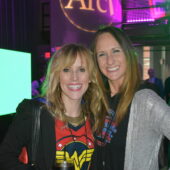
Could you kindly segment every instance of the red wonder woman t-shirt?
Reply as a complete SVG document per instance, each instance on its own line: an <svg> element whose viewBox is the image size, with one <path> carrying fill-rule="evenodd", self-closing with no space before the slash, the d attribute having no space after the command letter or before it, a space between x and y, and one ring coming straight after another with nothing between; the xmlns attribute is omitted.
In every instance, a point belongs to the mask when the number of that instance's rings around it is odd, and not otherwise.
<svg viewBox="0 0 170 170"><path fill-rule="evenodd" d="M56 161L67 160L68 162L71 160L73 161L75 168L75 170L86 170L89 168L92 155L94 151L94 140L90 124L90 123L87 118L86 120L87 121L83 124L76 127L69 124L67 128L66 124L60 120L56 120L55 124L56 140Z"/></svg>

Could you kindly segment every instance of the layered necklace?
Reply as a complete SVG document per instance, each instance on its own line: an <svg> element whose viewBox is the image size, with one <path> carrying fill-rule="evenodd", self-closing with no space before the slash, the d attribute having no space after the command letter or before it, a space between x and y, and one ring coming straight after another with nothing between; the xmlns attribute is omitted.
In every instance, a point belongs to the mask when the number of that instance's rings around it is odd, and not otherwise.
<svg viewBox="0 0 170 170"><path fill-rule="evenodd" d="M68 116L65 114L64 116L66 121L74 126L77 126L83 123L85 119L84 116L84 115L82 112L78 117L74 117Z"/></svg>
<svg viewBox="0 0 170 170"><path fill-rule="evenodd" d="M84 116L84 114L80 114L83 116L75 117L77 118L74 120L71 119L72 122L68 121L71 125L75 126L82 125L84 122L84 126L85 132L84 130L85 134L86 142L87 149L85 150L86 152L85 161L86 163L87 155L88 144L87 137L88 139L87 134L86 119ZM75 144L76 142L75 136L76 137L78 136L73 135L72 129L69 127L68 126L71 136L72 136L72 140ZM77 167L80 169L81 169L80 165L80 161L78 159L78 163ZM77 122L74 121L77 119L79 119L77 121ZM73 125L74 122L76 123L74 124ZM76 151L76 148L75 149Z"/></svg>
<svg viewBox="0 0 170 170"><path fill-rule="evenodd" d="M85 140L86 145L88 148L88 139L87 132L86 121L86 117L82 111L79 113L82 113L78 116L77 117L73 117L66 115L66 113L64 114L64 118L66 122L69 122L67 123L71 125L68 125L68 129L70 132L71 137L73 142L76 143L76 138L79 136L74 135L72 130L71 126L75 127L80 126L84 124L84 135L86 139ZM80 170L81 168L80 161L78 159L77 166ZM89 148L85 149L86 156L85 157L85 162L87 162L87 154L88 156L87 149ZM75 146L75 151L76 149L76 144L74 144Z"/></svg>

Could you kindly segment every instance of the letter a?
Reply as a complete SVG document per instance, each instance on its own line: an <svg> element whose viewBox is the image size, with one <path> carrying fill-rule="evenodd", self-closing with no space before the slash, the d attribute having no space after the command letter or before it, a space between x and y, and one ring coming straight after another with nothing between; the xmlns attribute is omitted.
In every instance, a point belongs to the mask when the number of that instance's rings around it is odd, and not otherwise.
<svg viewBox="0 0 170 170"><path fill-rule="evenodd" d="M68 9L73 9L73 2L79 1L81 5L80 9L88 10L87 9L87 8L85 4L84 0L69 0L68 4L63 8Z"/></svg>

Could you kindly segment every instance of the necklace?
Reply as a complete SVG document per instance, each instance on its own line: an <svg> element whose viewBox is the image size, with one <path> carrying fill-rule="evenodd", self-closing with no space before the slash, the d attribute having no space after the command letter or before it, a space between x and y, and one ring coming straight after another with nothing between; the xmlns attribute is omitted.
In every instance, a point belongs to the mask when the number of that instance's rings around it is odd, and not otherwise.
<svg viewBox="0 0 170 170"><path fill-rule="evenodd" d="M88 139L87 134L86 121L86 118L84 116L83 114L83 120L85 133L86 141L86 145L88 149L88 144L87 137ZM72 137L72 141L75 143L76 143L76 139L74 138L77 136L73 135L72 130L69 126L68 128ZM77 165L79 169L81 169L80 165L80 161L78 159L78 165ZM87 154L87 148L86 150L85 162L86 162ZM75 148L75 150L76 150L76 149Z"/></svg>
<svg viewBox="0 0 170 170"><path fill-rule="evenodd" d="M79 115L81 116L75 117L68 116L65 114L64 116L66 121L73 125L73 126L77 126L83 123L84 121L84 117L83 113L81 114Z"/></svg>

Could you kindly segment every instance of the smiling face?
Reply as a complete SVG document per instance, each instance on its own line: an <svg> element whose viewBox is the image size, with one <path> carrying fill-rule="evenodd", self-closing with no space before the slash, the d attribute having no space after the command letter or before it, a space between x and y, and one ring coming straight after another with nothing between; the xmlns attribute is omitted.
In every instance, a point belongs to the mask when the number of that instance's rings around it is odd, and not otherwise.
<svg viewBox="0 0 170 170"><path fill-rule="evenodd" d="M104 33L100 35L99 35L97 39L96 46L97 59L99 67L102 73L108 78L109 82L122 84L123 81L125 76L126 68L126 60L125 55L122 48L121 49L120 45L114 37L109 33Z"/></svg>
<svg viewBox="0 0 170 170"><path fill-rule="evenodd" d="M85 59L81 58L78 54L76 59L74 63L69 67L64 68L60 73L60 85L62 92L62 98L64 102L67 101L72 101L74 100L81 101L82 98L85 92L87 91L89 84L90 81L89 74L87 67L87 63L86 63Z"/></svg>

